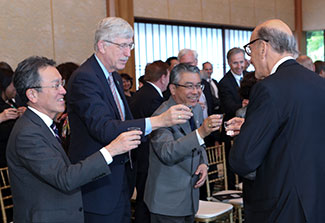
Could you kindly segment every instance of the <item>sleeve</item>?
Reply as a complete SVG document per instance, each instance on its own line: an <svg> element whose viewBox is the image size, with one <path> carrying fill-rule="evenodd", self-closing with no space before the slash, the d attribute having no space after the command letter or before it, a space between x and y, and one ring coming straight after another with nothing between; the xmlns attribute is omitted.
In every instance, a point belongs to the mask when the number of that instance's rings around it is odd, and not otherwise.
<svg viewBox="0 0 325 223"><path fill-rule="evenodd" d="M105 98L105 89L97 76L90 78L90 76L80 71L75 77L69 86L68 103L68 111L73 110L86 126L91 136L104 145L116 138L121 133L125 131L129 127L140 127L143 132L145 132L145 119L128 120L124 121L119 120L114 113L112 102ZM126 102L123 106L128 106Z"/></svg>
<svg viewBox="0 0 325 223"><path fill-rule="evenodd" d="M16 142L16 147L15 149L19 160L25 168L39 178L39 179L63 192L68 193L87 183L107 175L110 174L110 169L101 153L97 152L88 157L84 160L72 165L69 161L64 152L55 147L45 137L40 131L36 131L32 128L25 128L17 135Z"/></svg>
<svg viewBox="0 0 325 223"><path fill-rule="evenodd" d="M271 92L268 88L259 83L253 89L250 102L248 106L247 115L244 123L241 129L240 134L236 137L234 145L230 151L229 160L230 165L233 170L240 175L244 176L256 170L262 163L272 143L272 141L279 127L279 113L275 101L270 92Z"/></svg>

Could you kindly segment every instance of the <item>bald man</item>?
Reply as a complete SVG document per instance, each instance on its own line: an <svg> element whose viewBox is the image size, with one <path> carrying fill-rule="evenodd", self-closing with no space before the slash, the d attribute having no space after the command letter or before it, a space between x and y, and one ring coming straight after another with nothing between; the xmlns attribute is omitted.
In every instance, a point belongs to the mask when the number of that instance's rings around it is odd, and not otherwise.
<svg viewBox="0 0 325 223"><path fill-rule="evenodd" d="M285 223L292 222L296 223L305 222L325 222L325 204L322 200L325 196L325 167L323 158L325 157L325 139L323 135L325 123L324 111L325 107L325 80L315 73L299 65L293 58L297 53L295 39L289 27L280 20L269 20L256 27L253 32L250 41L245 47L246 53L251 56L251 60L255 68L255 75L260 81L253 87L250 97L246 118L231 150L229 162L233 170L241 176L246 177L250 173L255 172L255 177L244 180L244 196L245 222L250 223L270 222ZM226 130L234 130L244 119L235 118L229 121L230 127Z"/></svg>
<svg viewBox="0 0 325 223"><path fill-rule="evenodd" d="M314 72L315 72L315 66L311 58L306 55L300 55L296 60L298 63L310 70Z"/></svg>

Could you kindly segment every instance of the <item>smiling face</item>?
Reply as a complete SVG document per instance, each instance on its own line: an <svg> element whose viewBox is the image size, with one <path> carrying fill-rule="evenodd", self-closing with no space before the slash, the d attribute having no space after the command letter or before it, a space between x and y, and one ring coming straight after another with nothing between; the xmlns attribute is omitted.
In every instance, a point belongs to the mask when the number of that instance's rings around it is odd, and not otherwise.
<svg viewBox="0 0 325 223"><path fill-rule="evenodd" d="M240 75L241 75L244 69L245 62L244 53L240 52L240 53L233 54L229 59L228 63L231 69L235 74Z"/></svg>
<svg viewBox="0 0 325 223"><path fill-rule="evenodd" d="M123 87L124 91L128 91L131 87L131 83L130 80L123 78L122 77Z"/></svg>
<svg viewBox="0 0 325 223"><path fill-rule="evenodd" d="M36 89L28 89L27 96L29 99L32 107L36 108L39 111L47 115L53 119L59 113L64 111L65 109L64 95L66 94L64 87L60 85L57 89L54 86L57 84L61 83L62 79L61 75L55 67L51 66L47 66L47 67L39 69L39 73L41 81L40 86L41 88L37 92Z"/></svg>
<svg viewBox="0 0 325 223"><path fill-rule="evenodd" d="M192 85L193 86L197 86L201 84L201 79L198 73L185 72L181 74L181 77L178 84L182 86L177 86L173 84L170 85L170 87L171 93L173 98L177 104L182 104L193 107L197 104L199 99L202 92L203 91L199 88L189 89L183 86L188 86Z"/></svg>
<svg viewBox="0 0 325 223"><path fill-rule="evenodd" d="M96 54L107 70L110 72L116 71L124 69L129 58L131 54L131 51L129 47L124 48L124 49L117 45L116 44L128 44L132 44L133 42L132 38L121 38L117 37L112 42L117 43L115 44L109 43L105 42L104 40L100 40L98 43L98 51Z"/></svg>

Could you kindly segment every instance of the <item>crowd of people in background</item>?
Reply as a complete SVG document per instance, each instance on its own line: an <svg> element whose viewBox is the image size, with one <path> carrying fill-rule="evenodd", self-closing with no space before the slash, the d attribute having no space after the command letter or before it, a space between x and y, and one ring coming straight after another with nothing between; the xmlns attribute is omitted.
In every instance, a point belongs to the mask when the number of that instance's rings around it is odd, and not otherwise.
<svg viewBox="0 0 325 223"><path fill-rule="evenodd" d="M304 126L296 126L286 114L291 114L300 122L300 115L294 113L303 112L309 116L317 115L324 101L319 95L325 91L325 86L319 86L318 76L325 78L325 61L314 61L306 55L301 55L295 59L293 46L278 50L276 46L287 43L272 41L278 37L291 39L292 34L284 23L277 20L264 23L255 29L250 42L243 51L240 45L227 51L227 62L230 68L219 82L213 79L213 64L207 61L202 64L202 70L198 70L198 53L192 49L183 49L165 61L158 60L147 64L144 74L138 79L139 87L135 92L133 75L117 72L124 68L133 47L133 29L123 18L104 18L96 28L94 54L81 65L69 62L55 66L55 61L42 57L29 57L20 63L14 72L6 62L0 62L0 167L9 166L14 204L14 222L45 221L49 219L65 222L131 222L130 198L136 187L135 223L160 222L193 222L199 199L203 200L207 197L204 185L208 167L204 146L215 146L225 142L229 190L235 188L235 173L240 175L246 189L244 200L246 207L245 214L248 222L265 222L268 218L280 222L300 222L324 219L322 214L312 215L311 207L320 212L319 207L308 198L302 197L303 191L301 184L294 184L295 180L290 171L285 176L286 180L277 172L270 169L270 164L286 170L291 166L273 160L272 154L289 159L291 148L285 142L295 143L296 138L288 138L284 143L282 137L303 137L304 133L296 128L310 129L314 133L313 125L324 120L309 121L304 117ZM294 186L283 190L285 194L277 200L279 207L271 200L268 211L258 213L258 202L264 202L272 192L275 200L282 190L263 184L263 174L275 178ZM294 109L312 98L298 92L309 82L315 98L316 108L310 101L309 108L313 113ZM314 142L301 140L302 146L315 143L318 151L319 146L325 146L316 133ZM299 154L291 162L303 162L309 168L308 162L300 157L307 153L299 146ZM294 78L286 75L291 72L298 77L290 83L301 88L294 89L282 84ZM221 127L223 122L229 122L234 131L234 135L227 134L227 129ZM264 200L257 201L253 190L263 192ZM296 202L293 206L287 206L285 199L291 198ZM256 179L245 179L250 172L256 173ZM256 69L252 73L246 70L251 62ZM303 101L299 102L292 94L296 90ZM317 182L309 176L306 182ZM70 210L66 215L58 209ZM252 57L252 61L245 58L245 53ZM293 134L282 133L285 128ZM300 165L298 175L304 171ZM311 163L315 157L309 155ZM292 106L286 99L291 98ZM291 213L296 217L292 218L287 213ZM272 92L278 87L280 92ZM236 138L234 148L231 143ZM274 63L266 64L275 58ZM280 215L281 207L285 213ZM256 52L263 47L264 51Z"/></svg>

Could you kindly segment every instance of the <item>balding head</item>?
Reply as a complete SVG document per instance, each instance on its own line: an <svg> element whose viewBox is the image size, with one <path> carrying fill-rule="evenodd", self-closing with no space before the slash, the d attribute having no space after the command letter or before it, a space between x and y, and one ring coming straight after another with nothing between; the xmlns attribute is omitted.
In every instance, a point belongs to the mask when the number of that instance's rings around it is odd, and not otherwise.
<svg viewBox="0 0 325 223"><path fill-rule="evenodd" d="M297 62L306 68L314 72L315 72L315 66L311 58L306 55L300 55L296 60Z"/></svg>
<svg viewBox="0 0 325 223"><path fill-rule="evenodd" d="M298 53L295 39L289 27L285 23L280 20L276 19L272 19L265 22L257 26L254 30L251 37L251 41L257 40L254 43L250 44L251 52L252 50L251 61L254 66L255 66L256 72L255 74L258 79L262 79L269 75L274 65L281 59L287 56L291 56L295 57Z"/></svg>

